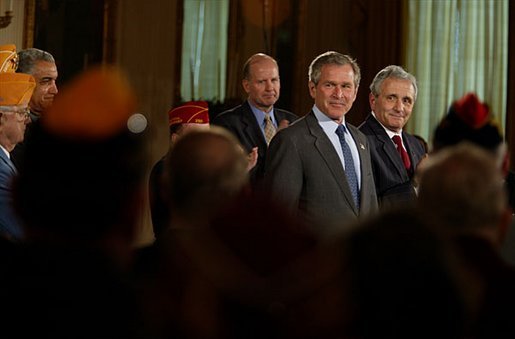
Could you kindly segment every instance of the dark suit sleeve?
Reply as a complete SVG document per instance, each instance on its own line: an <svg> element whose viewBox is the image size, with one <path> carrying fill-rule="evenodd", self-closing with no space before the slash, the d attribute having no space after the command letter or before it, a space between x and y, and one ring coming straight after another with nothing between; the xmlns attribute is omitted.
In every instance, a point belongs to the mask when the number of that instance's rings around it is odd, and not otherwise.
<svg viewBox="0 0 515 339"><path fill-rule="evenodd" d="M19 239L22 237L22 231L14 211L12 198L11 183L14 177L8 172L10 172L6 165L0 164L0 233L10 238ZM0 152L4 152L1 149Z"/></svg>
<svg viewBox="0 0 515 339"><path fill-rule="evenodd" d="M285 131L280 131L275 136L269 146L266 163L265 178L265 184L276 200L291 211L297 211L302 187L302 164L299 152L293 139L284 134Z"/></svg>

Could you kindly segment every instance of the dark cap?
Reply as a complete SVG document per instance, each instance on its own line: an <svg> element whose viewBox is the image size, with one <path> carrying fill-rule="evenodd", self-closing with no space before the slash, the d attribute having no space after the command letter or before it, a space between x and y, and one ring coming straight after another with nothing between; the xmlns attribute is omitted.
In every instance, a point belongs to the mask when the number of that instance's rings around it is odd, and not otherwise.
<svg viewBox="0 0 515 339"><path fill-rule="evenodd" d="M434 150L437 150L466 141L473 143L488 150L493 151L502 143L503 137L490 112L488 105L480 101L475 93L469 93L452 104L447 115L441 121L435 130L433 138L433 144Z"/></svg>

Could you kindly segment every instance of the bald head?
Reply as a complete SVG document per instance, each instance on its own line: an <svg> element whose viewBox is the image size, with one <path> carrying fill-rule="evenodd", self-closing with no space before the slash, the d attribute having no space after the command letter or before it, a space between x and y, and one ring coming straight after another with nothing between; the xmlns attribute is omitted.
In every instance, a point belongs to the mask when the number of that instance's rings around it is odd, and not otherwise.
<svg viewBox="0 0 515 339"><path fill-rule="evenodd" d="M187 216L194 216L201 211L214 211L221 203L225 202L240 192L243 187L247 182L247 161L242 148L234 137L226 130L213 126L210 130L193 131L178 140L172 149L167 160L165 174L166 189L175 214L177 212Z"/></svg>
<svg viewBox="0 0 515 339"><path fill-rule="evenodd" d="M280 81L278 65L274 59L266 54L259 53L250 57L245 64L243 70L243 77L242 84L245 91L248 95L248 101L255 107L265 112L270 112L273 106L279 98L280 92Z"/></svg>
<svg viewBox="0 0 515 339"><path fill-rule="evenodd" d="M462 143L442 150L428 158L422 169L419 199L420 206L432 216L438 219L439 223L451 231L473 231L488 228L495 229L499 223L503 214L507 209L507 202L503 184L503 178L496 164L495 157L490 153L470 143Z"/></svg>

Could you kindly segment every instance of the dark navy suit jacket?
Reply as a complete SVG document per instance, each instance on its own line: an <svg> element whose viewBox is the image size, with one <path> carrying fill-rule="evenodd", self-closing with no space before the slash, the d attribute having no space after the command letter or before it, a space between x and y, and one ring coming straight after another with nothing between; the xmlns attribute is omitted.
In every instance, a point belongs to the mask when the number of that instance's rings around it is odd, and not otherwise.
<svg viewBox="0 0 515 339"><path fill-rule="evenodd" d="M5 153L4 151L0 149L0 233L5 236L12 239L20 239L22 235L22 232L17 218L12 205L12 189L11 187L13 179L17 172L15 166Z"/></svg>
<svg viewBox="0 0 515 339"><path fill-rule="evenodd" d="M370 114L364 122L359 127L360 131L366 135L370 146L370 151L375 184L379 202L381 207L401 204L409 201L413 201L416 196L412 181L414 170L424 156L425 151L421 142L412 135L402 131L402 138L411 162L411 170L407 171L404 166L401 158L394 144L380 123Z"/></svg>
<svg viewBox="0 0 515 339"><path fill-rule="evenodd" d="M263 179L265 168L265 161L268 147L261 129L249 104L246 100L243 104L232 109L221 113L213 119L212 124L224 127L231 131L238 139L248 154L254 147L258 147L258 158L256 166L250 171L250 181L254 186ZM274 107L274 115L278 125L283 119L292 122L299 117L291 112Z"/></svg>

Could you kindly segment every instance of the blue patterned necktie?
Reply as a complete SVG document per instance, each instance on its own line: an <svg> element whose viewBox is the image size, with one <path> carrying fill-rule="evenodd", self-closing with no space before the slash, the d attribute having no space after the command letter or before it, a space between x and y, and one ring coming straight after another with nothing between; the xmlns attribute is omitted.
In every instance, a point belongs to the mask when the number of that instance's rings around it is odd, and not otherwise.
<svg viewBox="0 0 515 339"><path fill-rule="evenodd" d="M345 166L345 172L347 179L356 207L359 209L359 192L357 175L356 175L354 163L351 151L345 139L346 127L343 125L339 125L335 132L338 135L340 142L342 148Z"/></svg>

